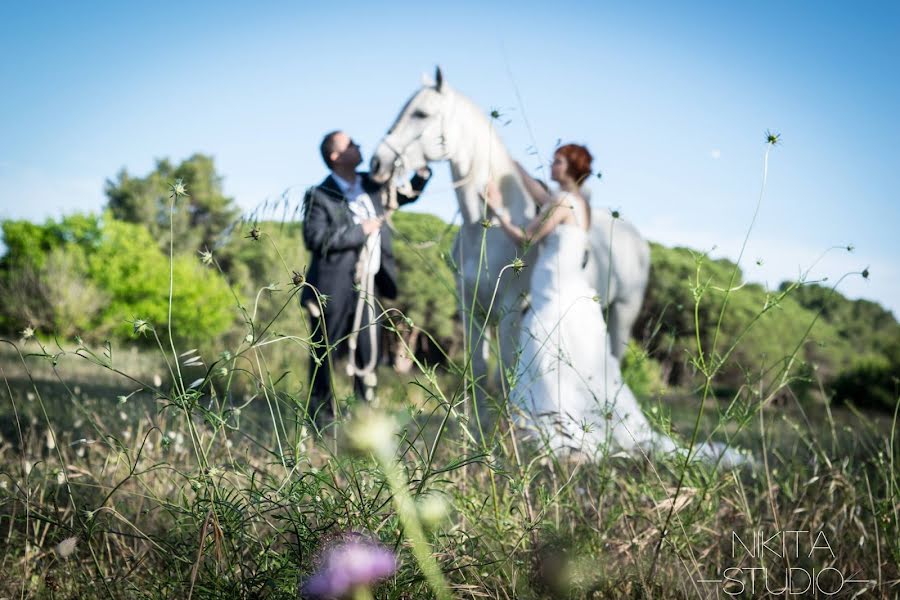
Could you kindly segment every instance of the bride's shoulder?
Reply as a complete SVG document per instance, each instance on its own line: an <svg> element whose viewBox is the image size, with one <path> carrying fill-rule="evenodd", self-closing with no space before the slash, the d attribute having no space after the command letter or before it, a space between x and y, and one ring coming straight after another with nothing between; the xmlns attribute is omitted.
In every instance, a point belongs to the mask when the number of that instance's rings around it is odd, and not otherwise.
<svg viewBox="0 0 900 600"><path fill-rule="evenodd" d="M574 208L580 203L585 201L584 199L579 193L561 190L556 191L551 193L550 203L563 207Z"/></svg>

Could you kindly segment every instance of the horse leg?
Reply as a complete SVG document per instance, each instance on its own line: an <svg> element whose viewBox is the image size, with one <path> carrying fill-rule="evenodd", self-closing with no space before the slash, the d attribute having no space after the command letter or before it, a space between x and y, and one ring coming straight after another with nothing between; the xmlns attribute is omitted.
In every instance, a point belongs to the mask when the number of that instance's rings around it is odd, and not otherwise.
<svg viewBox="0 0 900 600"><path fill-rule="evenodd" d="M608 327L611 353L617 360L621 360L624 355L628 342L631 338L632 328L640 312L643 302L643 294L633 295L627 298L617 299L608 307Z"/></svg>
<svg viewBox="0 0 900 600"><path fill-rule="evenodd" d="M487 385L488 373L489 332L483 317L476 310L474 315L469 305L460 310L465 342L463 364L468 366L465 376L466 380L466 414L468 418L470 431L478 437L479 424L485 425L485 419L488 414L488 404L485 389Z"/></svg>
<svg viewBox="0 0 900 600"><path fill-rule="evenodd" d="M507 371L515 369L518 356L522 318L522 311L513 309L505 312L499 320L498 329L499 358L500 362L498 372L498 390L504 390L509 393L508 382L504 379Z"/></svg>

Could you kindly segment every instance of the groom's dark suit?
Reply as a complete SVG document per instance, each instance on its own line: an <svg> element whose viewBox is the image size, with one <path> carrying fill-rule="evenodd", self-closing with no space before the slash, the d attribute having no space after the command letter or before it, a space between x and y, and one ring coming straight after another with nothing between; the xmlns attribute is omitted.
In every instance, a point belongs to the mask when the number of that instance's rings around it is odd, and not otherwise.
<svg viewBox="0 0 900 600"><path fill-rule="evenodd" d="M301 297L302 306L311 307L311 324L317 346L312 350L315 358L310 364L310 378L311 396L308 413L322 423L332 417L332 392L330 366L323 335L327 333L328 344L333 344L351 332L358 294L355 290L354 276L360 252L366 241L362 225L355 223L346 196L331 174L322 183L308 190L304 198L303 211L304 218L303 229L305 244L312 256L306 280L327 298L320 316L314 314L319 305L311 287L304 287ZM393 253L391 230L384 225L381 229L380 268L375 277L376 292L383 297L393 299L397 294L397 267ZM382 185L372 180L367 173L357 173L361 180L361 188L369 195L378 217L385 213L381 203ZM365 364L377 349L370 347L368 335L359 334L356 360L358 364ZM420 193L429 179L415 175L411 181L412 190ZM355 377L354 390L361 400L364 396L364 387L361 377ZM407 204L417 199L397 192L398 205ZM363 311L364 319L360 328L364 330L368 324L367 311ZM345 351L345 343L338 346L338 355Z"/></svg>

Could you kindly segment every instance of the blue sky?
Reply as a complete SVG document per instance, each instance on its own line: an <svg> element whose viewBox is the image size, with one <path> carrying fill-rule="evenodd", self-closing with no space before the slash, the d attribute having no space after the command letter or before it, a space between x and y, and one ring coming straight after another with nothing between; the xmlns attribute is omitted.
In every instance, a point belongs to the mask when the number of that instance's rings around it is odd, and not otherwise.
<svg viewBox="0 0 900 600"><path fill-rule="evenodd" d="M214 155L228 194L247 210L291 188L303 188L325 176L316 148L323 132L342 127L361 143L367 158L424 72L441 64L447 81L487 110L498 107L511 121L501 132L513 155L532 168L539 162L525 151L532 144L523 116L528 116L537 146L547 158L557 139L587 143L605 177L593 184L593 204L617 208L652 241L712 250L714 256L736 257L758 198L766 129L780 132L784 141L771 154L768 189L742 265L748 279L775 285L809 267L828 247L854 244L854 252L830 251L810 275L831 280L869 266L870 280L850 276L838 288L849 296L876 299L900 315L900 236L895 230L900 220L900 76L900 4L819 2L687 3L650 2L606 4L561 2L543 3L395 3L389 7L347 2L340 8L294 3L5 3L0 12L0 206L0 217L38 220L76 211L98 211L104 205L103 183L123 168L143 176L160 156L180 160L197 151ZM445 168L438 168L434 183L415 207L451 219L456 207Z"/></svg>

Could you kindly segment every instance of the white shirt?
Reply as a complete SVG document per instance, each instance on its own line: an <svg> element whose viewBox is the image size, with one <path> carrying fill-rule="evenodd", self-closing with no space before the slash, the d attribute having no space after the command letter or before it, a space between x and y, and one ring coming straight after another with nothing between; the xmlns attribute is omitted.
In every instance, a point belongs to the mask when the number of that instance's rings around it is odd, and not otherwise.
<svg viewBox="0 0 900 600"><path fill-rule="evenodd" d="M357 175L352 183L345 180L336 174L332 173L333 178L346 198L355 223L359 224L364 220L378 217L373 201L363 188L361 177ZM370 259L368 267L370 272L377 273L380 268L381 233L379 229L376 233L367 237L367 244Z"/></svg>

